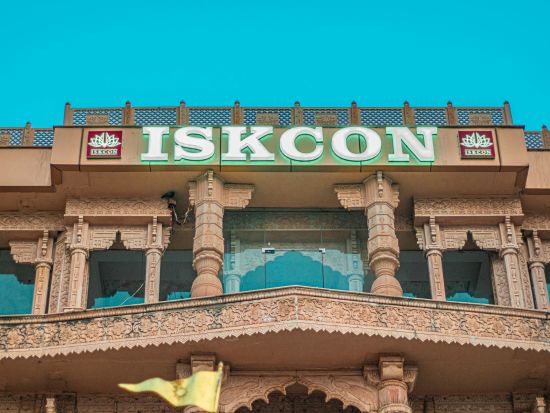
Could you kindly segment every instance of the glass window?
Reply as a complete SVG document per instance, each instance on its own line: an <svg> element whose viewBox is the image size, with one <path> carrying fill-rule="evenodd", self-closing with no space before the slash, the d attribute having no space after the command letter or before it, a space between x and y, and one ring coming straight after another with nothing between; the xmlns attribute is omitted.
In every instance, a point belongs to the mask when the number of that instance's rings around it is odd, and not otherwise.
<svg viewBox="0 0 550 413"><path fill-rule="evenodd" d="M225 250L223 280L225 293L229 293L294 285L357 291L363 291L364 279L363 259L366 235L366 229L360 226L366 226L366 219L361 215L339 212L257 211L255 212L227 214L224 221Z"/></svg>
<svg viewBox="0 0 550 413"><path fill-rule="evenodd" d="M485 251L451 251L443 253L443 268L445 281L446 301L453 301L474 303L493 304L494 302L491 278L491 267L490 254Z"/></svg>
<svg viewBox="0 0 550 413"><path fill-rule="evenodd" d="M29 264L15 264L9 250L0 250L0 315L29 314L32 312L32 305L34 290L35 274L35 270L33 266Z"/></svg>
<svg viewBox="0 0 550 413"><path fill-rule="evenodd" d="M143 251L129 251L112 246L114 248L106 251L92 251L90 254L90 269L88 299L88 308L100 308L136 304L140 304L144 302L145 277L145 259Z"/></svg>
<svg viewBox="0 0 550 413"><path fill-rule="evenodd" d="M399 257L400 265L395 277L398 279L403 290L403 297L420 298L431 299L431 293L428 263L423 251L401 251Z"/></svg>
<svg viewBox="0 0 550 413"><path fill-rule="evenodd" d="M191 250L168 250L163 253L161 264L160 287L160 301L166 301L190 298L190 294L192 283L195 277L195 272L192 266L193 254Z"/></svg>

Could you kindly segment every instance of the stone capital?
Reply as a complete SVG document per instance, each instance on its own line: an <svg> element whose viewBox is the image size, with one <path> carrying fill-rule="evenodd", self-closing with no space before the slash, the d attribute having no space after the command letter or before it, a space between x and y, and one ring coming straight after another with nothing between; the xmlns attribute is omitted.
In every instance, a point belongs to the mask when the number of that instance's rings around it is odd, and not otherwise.
<svg viewBox="0 0 550 413"><path fill-rule="evenodd" d="M335 192L340 203L345 209L352 210L365 210L376 203L387 203L393 210L397 207L399 200L399 186L386 176L380 170L377 173L368 177L360 184L343 184L335 186Z"/></svg>

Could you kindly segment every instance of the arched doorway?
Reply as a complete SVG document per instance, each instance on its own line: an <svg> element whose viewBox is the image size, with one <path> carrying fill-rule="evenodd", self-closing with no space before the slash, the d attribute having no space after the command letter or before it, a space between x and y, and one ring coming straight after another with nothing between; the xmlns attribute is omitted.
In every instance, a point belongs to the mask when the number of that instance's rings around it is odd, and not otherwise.
<svg viewBox="0 0 550 413"><path fill-rule="evenodd" d="M344 409L342 401L334 399L326 400L326 394L320 391L316 390L308 394L308 389L303 385L296 383L286 387L286 395L279 391L273 391L268 396L268 403L264 400L258 399L252 403L252 410L245 407L239 408L235 413L361 413L360 410L353 406L348 406Z"/></svg>

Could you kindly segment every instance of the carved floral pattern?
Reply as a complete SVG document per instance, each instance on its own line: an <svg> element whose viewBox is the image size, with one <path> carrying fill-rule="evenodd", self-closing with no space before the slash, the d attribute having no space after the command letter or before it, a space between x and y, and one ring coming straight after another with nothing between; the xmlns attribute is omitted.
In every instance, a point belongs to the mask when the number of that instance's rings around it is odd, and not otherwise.
<svg viewBox="0 0 550 413"><path fill-rule="evenodd" d="M401 298L378 297L362 294L329 292L301 287L291 287L274 291L249 293L198 300L151 304L144 313L144 306L87 311L56 315L28 317L11 317L0 322L0 358L8 358L65 354L78 352L186 342L270 332L287 331L296 329L359 334L466 344L550 351L550 327L545 314L537 311L448 303L417 302Z"/></svg>

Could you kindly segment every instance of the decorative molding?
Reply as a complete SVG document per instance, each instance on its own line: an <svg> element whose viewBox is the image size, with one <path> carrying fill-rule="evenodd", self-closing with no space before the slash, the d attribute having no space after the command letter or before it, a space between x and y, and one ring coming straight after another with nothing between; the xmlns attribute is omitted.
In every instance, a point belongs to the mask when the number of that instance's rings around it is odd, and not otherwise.
<svg viewBox="0 0 550 413"><path fill-rule="evenodd" d="M37 256L37 245L36 241L18 241L10 241L9 243L11 251L11 254L15 262L19 264L34 264L36 260Z"/></svg>
<svg viewBox="0 0 550 413"><path fill-rule="evenodd" d="M42 233L45 230L52 232L63 231L65 227L62 214L54 212L44 212L28 213L14 212L10 213L4 212L0 214L0 231L33 231Z"/></svg>
<svg viewBox="0 0 550 413"><path fill-rule="evenodd" d="M269 404L269 395L275 391L286 395L286 388L296 383L305 386L310 394L315 391L320 391L324 393L326 403L334 399L342 402L344 410L349 406L354 406L362 412L373 412L377 411L378 399L376 389L365 382L364 378L359 375L354 375L330 372L321 375L304 371L299 372L270 372L266 374L243 373L238 375L230 375L227 381L222 386L220 398L220 411L226 413L236 412L239 408L244 407L252 410L254 401L262 400Z"/></svg>
<svg viewBox="0 0 550 413"><path fill-rule="evenodd" d="M224 208L229 209L242 209L247 207L252 197L252 193L254 190L254 185L244 184L224 184L224 193L223 202Z"/></svg>
<svg viewBox="0 0 550 413"><path fill-rule="evenodd" d="M527 213L521 226L521 229L530 231L537 230L540 232L543 231L550 231L550 214L537 214Z"/></svg>
<svg viewBox="0 0 550 413"><path fill-rule="evenodd" d="M79 216L83 217L85 221L92 223L111 223L116 224L120 223L120 218L123 217L125 221L134 224L148 223L153 216L157 216L159 222L169 223L171 218L171 213L167 206L166 201L159 199L113 199L101 198L77 199L73 198L66 201L65 220L68 223L76 222Z"/></svg>
<svg viewBox="0 0 550 413"><path fill-rule="evenodd" d="M513 223L520 224L523 219L523 212L520 198L426 198L414 199L414 225L418 226L429 221L429 217L436 217L440 224L449 224L456 225L469 224L483 222L488 225L502 222L505 216L510 216Z"/></svg>
<svg viewBox="0 0 550 413"><path fill-rule="evenodd" d="M40 316L4 317L0 320L0 358L39 357L113 349L156 346L163 344L183 343L295 330L307 330L435 342L454 343L465 345L543 351L550 352L550 326L548 313L532 310L468 304L414 300L398 297L386 297L357 293L325 291L303 287L289 287L265 291L164 303Z"/></svg>

